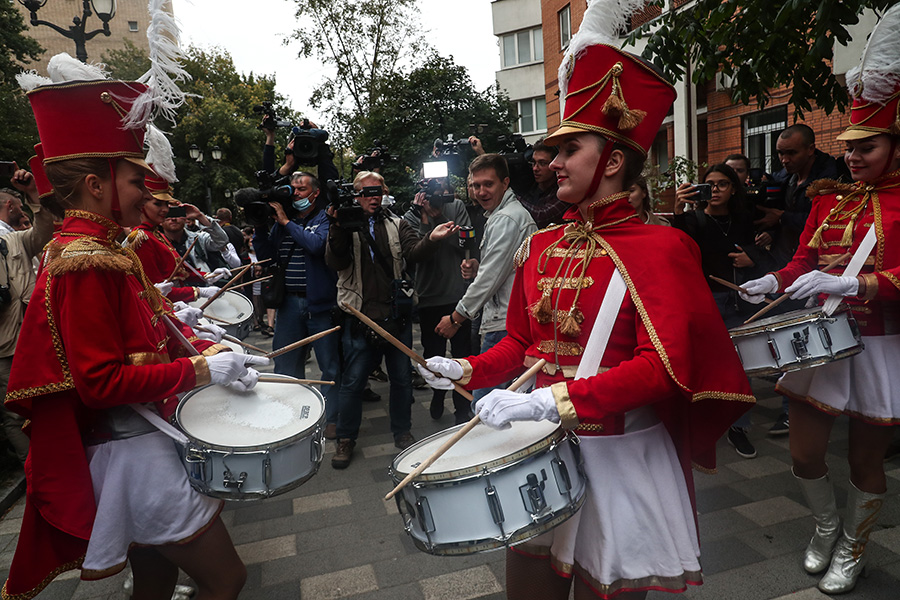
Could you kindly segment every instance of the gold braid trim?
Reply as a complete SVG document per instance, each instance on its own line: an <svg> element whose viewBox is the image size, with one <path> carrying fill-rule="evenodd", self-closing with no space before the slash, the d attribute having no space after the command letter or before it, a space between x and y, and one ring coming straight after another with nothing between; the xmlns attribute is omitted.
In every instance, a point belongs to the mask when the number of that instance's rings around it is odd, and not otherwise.
<svg viewBox="0 0 900 600"><path fill-rule="evenodd" d="M849 193L855 190L854 185L831 179L822 179L811 182L806 191L806 196L810 199L814 199L816 196L840 193Z"/></svg>
<svg viewBox="0 0 900 600"><path fill-rule="evenodd" d="M81 567L85 556L81 556L73 561L63 564L53 570L36 586L30 590L19 594L9 594L7 590L8 579L4 584L0 593L1 600L30 600L35 597L42 591L58 576L67 571L76 569Z"/></svg>
<svg viewBox="0 0 900 600"><path fill-rule="evenodd" d="M106 240L111 246L120 233L121 227L115 222L99 214L80 209L69 209L64 211L64 216L67 218L73 217L88 220L98 224L106 229ZM84 235L82 234L74 234L77 235Z"/></svg>
<svg viewBox="0 0 900 600"><path fill-rule="evenodd" d="M133 229L126 238L125 245L135 250L139 249L142 244L149 239L145 231L138 229Z"/></svg>
<svg viewBox="0 0 900 600"><path fill-rule="evenodd" d="M115 250L111 249L88 237L83 237L64 245L56 242L48 249L48 255L51 261L47 268L49 275L58 276L68 272L81 271L96 269L110 271L133 272L133 266L131 262Z"/></svg>
<svg viewBox="0 0 900 600"><path fill-rule="evenodd" d="M464 386L470 382L473 375L473 368L470 362L464 359L453 359L459 363L463 370L463 376L454 383Z"/></svg>
<svg viewBox="0 0 900 600"><path fill-rule="evenodd" d="M891 284L900 289L900 280L893 273L886 271L879 271L878 273L886 278ZM874 287L877 294L878 282L876 277L875 279L875 284L870 286L870 281L866 278L867 288L867 299L871 299L868 297L870 296L869 287ZM869 275L863 276L868 278ZM875 274L870 275L874 277Z"/></svg>
<svg viewBox="0 0 900 600"><path fill-rule="evenodd" d="M206 357L215 355L221 352L230 352L233 350L231 348L223 344L216 343L201 352L201 355Z"/></svg>
<svg viewBox="0 0 900 600"><path fill-rule="evenodd" d="M530 257L530 246L531 240L534 236L566 226L564 222L563 224L555 224L536 231L526 237L515 254L514 260L517 267L523 266L525 261Z"/></svg>
<svg viewBox="0 0 900 600"><path fill-rule="evenodd" d="M193 365L195 377L195 387L199 387L211 383L211 378L208 364L205 356L199 355L196 355L187 357Z"/></svg>

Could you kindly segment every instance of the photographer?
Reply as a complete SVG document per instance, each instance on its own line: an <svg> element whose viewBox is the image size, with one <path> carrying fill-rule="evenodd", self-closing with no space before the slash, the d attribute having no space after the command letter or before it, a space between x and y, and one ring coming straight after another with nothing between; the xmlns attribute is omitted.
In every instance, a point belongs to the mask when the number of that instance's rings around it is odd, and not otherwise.
<svg viewBox="0 0 900 600"><path fill-rule="evenodd" d="M412 345L412 336L410 284L404 272L404 262L415 263L426 259L438 249L438 242L456 233L459 229L452 222L442 223L421 240L408 222L382 209L382 199L385 192L383 176L364 170L355 177L353 185L356 206L329 206L328 213L333 219L329 233L325 256L326 264L338 272L338 301L360 311L380 324L408 346ZM406 449L416 441L410 432L412 395L411 366L407 356L395 348L370 337L368 327L347 315L342 332L344 363L339 394L339 411L337 425L337 449L332 461L333 468L342 469L349 466L361 422L363 389L380 353L375 351L378 345L382 349L390 381L389 422L396 447Z"/></svg>
<svg viewBox="0 0 900 600"><path fill-rule="evenodd" d="M0 238L0 385L5 396L11 367L26 308L35 285L36 279L32 261L35 256L39 256L45 244L50 241L53 231L53 217L50 211L41 207L34 176L26 170L17 169L10 181L16 191L7 188L0 190L0 201L9 206L18 206L21 214L20 192L24 194L34 215L33 228L23 231L4 232ZM27 436L22 432L23 418L2 408L3 428L7 438L15 450L18 459L24 464L29 444Z"/></svg>
<svg viewBox="0 0 900 600"><path fill-rule="evenodd" d="M284 297L277 309L273 341L273 350L333 327L332 312L336 305L336 273L325 264L325 250L330 224L326 213L316 204L320 193L320 181L308 172L297 172L290 178L293 195L289 206L276 201L268 202L275 213L275 223L270 232L265 225L256 226L253 244L258 260L272 259L284 271ZM340 378L340 356L337 335L328 335L312 344L323 379L337 382ZM305 379L305 358L303 349L298 349L274 358L274 372ZM333 439L337 420L338 390L336 386L322 386L322 393L326 400L326 439Z"/></svg>
<svg viewBox="0 0 900 600"><path fill-rule="evenodd" d="M415 289L418 296L418 309L422 345L426 356L445 356L448 341L436 333L435 329L441 318L451 312L465 292L466 284L458 267L465 254L456 235L445 239L434 254L416 265ZM470 221L465 205L460 199L455 198L446 178L427 180L425 190L416 194L413 204L403 217L420 236L424 237L444 222L452 222L462 227L470 227ZM470 328L465 328L450 339L451 357L460 358L471 354L471 341ZM454 390L453 394L455 425L467 422L471 415L469 401ZM434 389L429 413L434 420L443 416L445 391Z"/></svg>

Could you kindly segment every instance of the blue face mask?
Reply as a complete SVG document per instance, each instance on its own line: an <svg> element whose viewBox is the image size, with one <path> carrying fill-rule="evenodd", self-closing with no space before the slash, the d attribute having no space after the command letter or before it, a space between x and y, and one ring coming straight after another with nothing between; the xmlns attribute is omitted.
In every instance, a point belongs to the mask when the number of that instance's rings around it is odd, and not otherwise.
<svg viewBox="0 0 900 600"><path fill-rule="evenodd" d="M301 198L295 199L292 203L293 208L300 212L307 210L311 205L309 197Z"/></svg>

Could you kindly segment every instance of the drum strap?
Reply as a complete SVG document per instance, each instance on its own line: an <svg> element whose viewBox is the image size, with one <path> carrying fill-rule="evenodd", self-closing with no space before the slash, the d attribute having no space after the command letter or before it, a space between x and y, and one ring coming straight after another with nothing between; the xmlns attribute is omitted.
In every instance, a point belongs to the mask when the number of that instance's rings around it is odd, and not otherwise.
<svg viewBox="0 0 900 600"><path fill-rule="evenodd" d="M586 346L585 350L575 375L576 380L596 375L609 340L614 325L622 304L627 288L624 280L616 268L613 273Z"/></svg>
<svg viewBox="0 0 900 600"><path fill-rule="evenodd" d="M160 431L171 438L178 443L184 445L188 444L188 438L181 432L145 406L138 404L129 404L130 407Z"/></svg>
<svg viewBox="0 0 900 600"><path fill-rule="evenodd" d="M877 242L876 228L874 224L869 229L850 261L842 276L847 277L856 277L859 273L866 259L869 255ZM823 311L827 316L831 315L843 299L841 295L831 294L827 298L823 306Z"/></svg>

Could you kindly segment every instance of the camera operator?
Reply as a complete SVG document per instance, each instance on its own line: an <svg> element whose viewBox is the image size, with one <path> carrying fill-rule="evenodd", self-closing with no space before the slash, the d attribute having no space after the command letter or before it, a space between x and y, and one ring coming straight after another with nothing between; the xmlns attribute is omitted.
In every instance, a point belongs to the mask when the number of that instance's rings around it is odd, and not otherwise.
<svg viewBox="0 0 900 600"><path fill-rule="evenodd" d="M287 146L284 164L276 169L275 160L275 128L263 127L266 139L263 151L263 170L267 173L271 174L274 180L286 178L298 170L300 166L317 166L317 177L319 181L336 180L340 177L333 160L333 154L328 145L320 142L316 163L312 165L300 165L293 152L294 146L294 139L290 140ZM269 123L265 119L262 123ZM314 124L309 124L314 128Z"/></svg>
<svg viewBox="0 0 900 600"><path fill-rule="evenodd" d="M50 211L41 207L34 176L26 170L17 168L10 181L16 191L8 188L0 189L0 203L22 206L20 192L24 194L34 215L33 227L24 231L3 232L0 238L0 385L5 396L12 362L26 308L35 285L36 279L32 261L35 256L39 256L45 244L49 242L53 233L53 217ZM3 429L19 460L24 464L28 451L28 438L21 430L25 418L1 408Z"/></svg>
<svg viewBox="0 0 900 600"><path fill-rule="evenodd" d="M411 300L408 278L404 272L404 262L415 263L426 259L438 249L438 242L455 234L459 229L451 221L439 225L421 240L409 223L381 207L385 190L383 177L375 172L361 171L353 181L357 207L329 206L328 213L334 220L331 224L325 258L327 264L338 272L338 302L353 307L379 323L407 346L412 345ZM361 422L363 391L382 349L390 381L389 417L396 448L406 449L416 441L410 432L412 399L411 366L407 356L392 346L370 337L368 326L347 315L342 332L344 363L339 394L339 411L337 425L337 449L332 461L333 468L341 469L349 466Z"/></svg>
<svg viewBox="0 0 900 600"><path fill-rule="evenodd" d="M465 254L457 236L445 238L434 254L416 265L415 287L418 298L418 310L421 333L421 342L426 356L445 356L448 341L436 333L435 329L441 318L451 312L466 291L466 282L462 277L458 267ZM425 190L416 194L411 209L404 214L404 218L420 236L425 237L436 227L448 221L462 227L470 227L470 221L465 205L460 199L455 198L446 178L427 180ZM460 358L470 355L471 341L470 328L464 328L450 339L451 357ZM467 423L471 414L469 401L454 390L453 395L455 424ZM434 389L430 409L432 419L438 419L443 415L445 391Z"/></svg>
<svg viewBox="0 0 900 600"><path fill-rule="evenodd" d="M273 342L273 350L333 327L332 311L336 306L336 292L337 274L325 264L325 250L330 225L328 217L317 201L320 195L320 181L310 173L297 171L291 178L293 193L290 206L285 206L280 202L268 202L275 213L275 222L270 232L264 224L256 227L253 242L257 260L271 259L284 269L284 295L282 303L277 308ZM338 382L340 378L340 354L337 335L328 335L312 344L323 379ZM305 379L305 354L301 348L274 358L274 372ZM338 386L323 386L321 391L326 400L326 439L333 439L337 420L338 398Z"/></svg>

